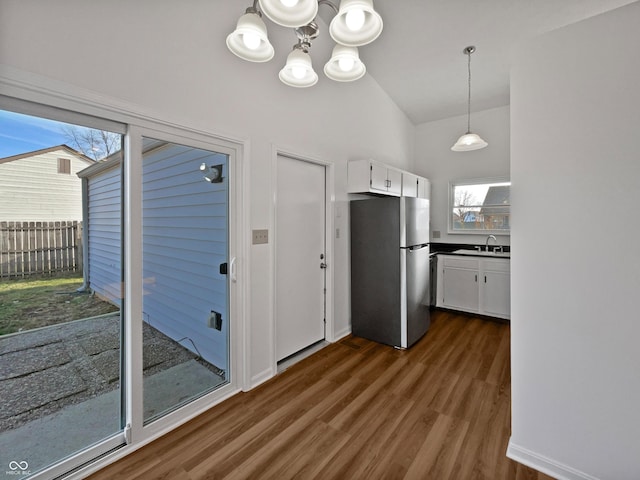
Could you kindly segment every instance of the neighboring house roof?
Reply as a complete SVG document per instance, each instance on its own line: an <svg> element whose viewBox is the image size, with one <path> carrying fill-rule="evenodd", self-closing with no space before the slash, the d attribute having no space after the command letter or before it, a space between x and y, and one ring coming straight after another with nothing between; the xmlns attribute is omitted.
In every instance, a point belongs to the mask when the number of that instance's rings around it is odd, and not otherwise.
<svg viewBox="0 0 640 480"><path fill-rule="evenodd" d="M89 178L100 173L120 165L122 158L122 150L118 150L109 156L86 168L76 173L79 178ZM153 150L167 145L167 142L145 138L143 141L143 156L146 155Z"/></svg>
<svg viewBox="0 0 640 480"><path fill-rule="evenodd" d="M484 215L492 215L508 213L508 208L510 204L510 186L507 185L503 186L493 186L489 188L482 205L488 205L481 208L480 213Z"/></svg>
<svg viewBox="0 0 640 480"><path fill-rule="evenodd" d="M122 151L120 150L102 160L97 162L78 172L77 171L77 176L81 178L88 178L99 173L110 169L119 166L121 162L122 158Z"/></svg>
<svg viewBox="0 0 640 480"><path fill-rule="evenodd" d="M55 146L39 150L33 151L28 152L4 158L0 158L0 164L14 161L19 160L24 158L28 158L60 150L64 150L71 154L75 155L84 160L92 164L97 162L96 161L76 150L64 144Z"/></svg>

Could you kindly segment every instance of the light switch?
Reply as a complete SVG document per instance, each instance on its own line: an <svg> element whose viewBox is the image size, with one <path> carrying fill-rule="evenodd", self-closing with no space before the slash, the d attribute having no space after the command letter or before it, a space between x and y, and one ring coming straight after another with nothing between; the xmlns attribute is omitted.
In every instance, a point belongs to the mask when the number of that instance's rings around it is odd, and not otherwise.
<svg viewBox="0 0 640 480"><path fill-rule="evenodd" d="M268 242L268 229L261 229L259 230L253 230L252 233L252 244L256 245L259 244L267 244Z"/></svg>

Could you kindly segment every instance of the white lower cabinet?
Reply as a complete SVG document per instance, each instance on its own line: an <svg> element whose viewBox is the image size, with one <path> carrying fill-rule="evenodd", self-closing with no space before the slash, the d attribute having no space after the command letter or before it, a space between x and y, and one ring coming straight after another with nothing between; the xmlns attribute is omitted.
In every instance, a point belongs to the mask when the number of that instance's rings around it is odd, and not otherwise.
<svg viewBox="0 0 640 480"><path fill-rule="evenodd" d="M482 302L482 310L483 314L491 316L510 319L510 260L504 259L482 259L482 264L481 277L482 282L480 286Z"/></svg>
<svg viewBox="0 0 640 480"><path fill-rule="evenodd" d="M463 257L452 255L438 255L437 301L436 305L440 307L508 319L510 318L510 260L505 258L499 259L476 257Z"/></svg>
<svg viewBox="0 0 640 480"><path fill-rule="evenodd" d="M479 309L479 289L478 285L479 261L477 258L464 258L452 256L438 256L439 267L438 272L440 277L438 285L442 287L439 293L438 298L442 307L478 313Z"/></svg>

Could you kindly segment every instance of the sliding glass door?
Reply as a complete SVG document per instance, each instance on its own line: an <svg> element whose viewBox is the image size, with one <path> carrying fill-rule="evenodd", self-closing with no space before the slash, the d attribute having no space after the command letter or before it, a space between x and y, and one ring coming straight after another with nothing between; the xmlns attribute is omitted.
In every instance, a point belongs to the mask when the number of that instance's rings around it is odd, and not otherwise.
<svg viewBox="0 0 640 480"><path fill-rule="evenodd" d="M228 155L146 137L143 141L142 169L143 281L143 407L144 422L148 423L227 382L229 369L228 260Z"/></svg>
<svg viewBox="0 0 640 480"><path fill-rule="evenodd" d="M210 143L201 135L176 135L174 128L148 130L0 96L0 190L0 471L21 478L54 478L89 463L111 450L146 441L212 405L219 398L236 388L231 383L230 339L234 328L230 298L235 270L230 241L238 242L231 232L235 219L230 216L230 188L235 150L229 146Z"/></svg>
<svg viewBox="0 0 640 480"><path fill-rule="evenodd" d="M76 456L80 463L89 449L94 456L124 443L124 413L121 402L122 358L122 254L121 161L124 127L105 122L88 119L86 124L64 122L2 110L0 114L1 135L0 148L0 446L0 471L12 477L24 478L50 468L64 459Z"/></svg>

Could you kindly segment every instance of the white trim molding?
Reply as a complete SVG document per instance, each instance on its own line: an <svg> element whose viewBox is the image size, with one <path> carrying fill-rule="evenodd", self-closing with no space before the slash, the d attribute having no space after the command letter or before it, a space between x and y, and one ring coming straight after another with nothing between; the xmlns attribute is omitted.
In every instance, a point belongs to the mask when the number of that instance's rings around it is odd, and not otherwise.
<svg viewBox="0 0 640 480"><path fill-rule="evenodd" d="M530 467L543 473L553 477L559 480L601 480L597 478L569 466L561 463L518 445L510 439L506 454L507 457L517 462Z"/></svg>

